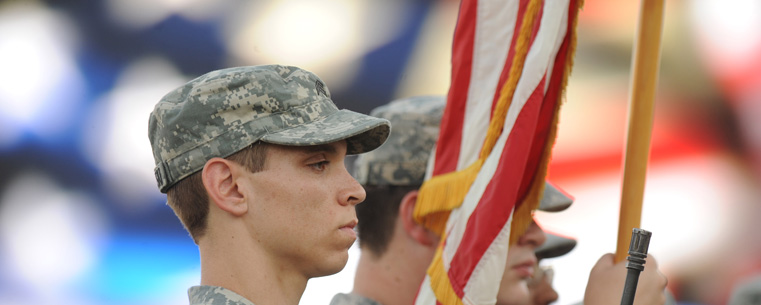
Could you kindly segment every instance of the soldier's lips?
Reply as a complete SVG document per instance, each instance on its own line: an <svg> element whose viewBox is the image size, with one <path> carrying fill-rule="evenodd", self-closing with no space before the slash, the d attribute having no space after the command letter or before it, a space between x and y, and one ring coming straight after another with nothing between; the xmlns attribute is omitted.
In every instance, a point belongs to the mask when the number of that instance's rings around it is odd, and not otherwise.
<svg viewBox="0 0 761 305"><path fill-rule="evenodd" d="M339 230L343 232L348 235L354 239L356 239L356 231L355 233L354 228L357 224L359 222L355 219L340 227Z"/></svg>
<svg viewBox="0 0 761 305"><path fill-rule="evenodd" d="M536 261L534 260L526 260L524 262L513 267L513 269L519 276L520 277L524 279L527 279L532 277L534 273L534 268Z"/></svg>

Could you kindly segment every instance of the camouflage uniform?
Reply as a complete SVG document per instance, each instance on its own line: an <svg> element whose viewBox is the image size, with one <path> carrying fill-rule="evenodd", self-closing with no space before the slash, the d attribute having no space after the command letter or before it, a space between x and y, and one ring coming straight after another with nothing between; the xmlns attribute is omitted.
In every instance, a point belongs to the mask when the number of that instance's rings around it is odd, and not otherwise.
<svg viewBox="0 0 761 305"><path fill-rule="evenodd" d="M222 287L201 285L202 286L193 286L188 291L190 301L189 305L255 305L243 297L232 291Z"/></svg>
<svg viewBox="0 0 761 305"><path fill-rule="evenodd" d="M355 294L351 294L353 293L347 294L339 293L334 296L331 301L329 305L382 305L374 300Z"/></svg>

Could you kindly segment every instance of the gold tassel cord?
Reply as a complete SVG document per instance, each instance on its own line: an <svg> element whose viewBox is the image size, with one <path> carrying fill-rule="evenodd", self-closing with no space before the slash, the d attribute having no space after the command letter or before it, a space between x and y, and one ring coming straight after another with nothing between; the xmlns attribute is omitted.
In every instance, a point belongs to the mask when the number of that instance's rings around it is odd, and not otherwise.
<svg viewBox="0 0 761 305"><path fill-rule="evenodd" d="M431 280L431 288L439 303L449 305L462 305L463 303L460 297L454 292L453 287L449 280L449 277L443 263L443 248L440 243L433 260L427 272Z"/></svg>
<svg viewBox="0 0 761 305"><path fill-rule="evenodd" d="M462 201L476 177L482 165L483 160L477 160L477 161L461 171L453 172L437 176L425 182L420 190L413 214L416 221L438 235L443 235L450 212L461 205ZM458 200L451 200L454 198L461 198Z"/></svg>

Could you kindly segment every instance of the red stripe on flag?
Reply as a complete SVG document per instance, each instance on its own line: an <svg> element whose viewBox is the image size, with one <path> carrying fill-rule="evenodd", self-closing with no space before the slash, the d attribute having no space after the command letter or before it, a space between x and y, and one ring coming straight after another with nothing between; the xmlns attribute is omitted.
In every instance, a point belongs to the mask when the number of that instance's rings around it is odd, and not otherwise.
<svg viewBox="0 0 761 305"><path fill-rule="evenodd" d="M473 50L476 27L477 0L462 0L460 8L460 13L455 30L453 42L452 59L452 72L450 88L440 127L440 135L436 146L443 149L437 149L433 175L439 175L457 170L462 134L468 90L470 84L473 56Z"/></svg>
<svg viewBox="0 0 761 305"><path fill-rule="evenodd" d="M470 216L461 242L450 264L450 268L448 272L453 289L458 296L464 295L464 289L473 271L480 260L509 218L512 212L512 205L525 195L525 191L521 194L518 189L527 174L533 175L533 170L527 170L526 161L536 135L537 124L540 120L539 116L543 107L544 78L533 92L519 114L506 143L494 175L488 184L476 208Z"/></svg>

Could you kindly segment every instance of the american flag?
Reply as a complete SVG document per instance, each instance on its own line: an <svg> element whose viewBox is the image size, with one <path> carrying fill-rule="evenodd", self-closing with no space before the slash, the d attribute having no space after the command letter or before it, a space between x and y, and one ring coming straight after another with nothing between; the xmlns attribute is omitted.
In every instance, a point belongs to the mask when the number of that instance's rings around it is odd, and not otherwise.
<svg viewBox="0 0 761 305"><path fill-rule="evenodd" d="M505 265L509 243L524 233L531 221L531 213L538 205L556 132L559 109L573 60L576 22L581 0L462 0L453 42L451 83L434 160L429 168L432 177L422 187L415 213L417 220L442 236L438 250L418 293L416 304L494 304Z"/></svg>

